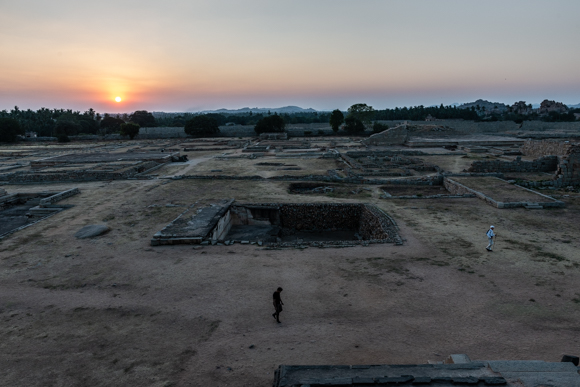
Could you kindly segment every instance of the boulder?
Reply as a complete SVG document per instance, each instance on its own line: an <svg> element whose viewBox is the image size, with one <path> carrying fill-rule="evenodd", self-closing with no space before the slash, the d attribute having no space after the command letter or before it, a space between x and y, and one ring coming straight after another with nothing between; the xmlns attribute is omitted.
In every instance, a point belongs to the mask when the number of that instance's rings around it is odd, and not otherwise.
<svg viewBox="0 0 580 387"><path fill-rule="evenodd" d="M79 230L74 236L79 239L82 239L94 237L102 235L110 231L110 228L106 225L88 225Z"/></svg>

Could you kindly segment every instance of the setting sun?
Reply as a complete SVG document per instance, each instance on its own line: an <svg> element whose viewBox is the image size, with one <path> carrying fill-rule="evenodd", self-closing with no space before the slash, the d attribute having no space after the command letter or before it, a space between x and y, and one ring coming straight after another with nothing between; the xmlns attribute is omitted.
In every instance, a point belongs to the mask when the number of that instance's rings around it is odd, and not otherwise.
<svg viewBox="0 0 580 387"><path fill-rule="evenodd" d="M118 96L115 98L116 103L117 102L121 102L122 100L122 98Z"/></svg>

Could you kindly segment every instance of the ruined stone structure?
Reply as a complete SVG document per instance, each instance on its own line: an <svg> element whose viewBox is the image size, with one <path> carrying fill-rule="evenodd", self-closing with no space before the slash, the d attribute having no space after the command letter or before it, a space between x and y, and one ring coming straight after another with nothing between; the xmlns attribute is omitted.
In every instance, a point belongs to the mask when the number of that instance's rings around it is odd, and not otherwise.
<svg viewBox="0 0 580 387"><path fill-rule="evenodd" d="M163 165L153 161L147 162L136 162L129 165L118 165L120 166L110 165L110 170L94 169L80 169L65 171L47 171L25 172L17 172L10 174L0 175L0 180L4 180L9 184L38 183L49 183L71 181L69 182L90 181L121 180L135 177L142 173L150 172Z"/></svg>
<svg viewBox="0 0 580 387"><path fill-rule="evenodd" d="M403 124L386 130L382 132L371 135L368 139L363 140L362 143L366 145L399 145L404 143L408 138L408 125Z"/></svg>
<svg viewBox="0 0 580 387"><path fill-rule="evenodd" d="M538 158L540 157L552 155L553 156L563 156L568 153L570 148L580 145L577 143L567 141L555 140L533 140L527 139L521 149L521 151L524 155Z"/></svg>
<svg viewBox="0 0 580 387"><path fill-rule="evenodd" d="M5 237L17 231L30 226L46 218L62 211L72 206L56 204L60 201L80 193L78 187L61 192L14 193L8 195L5 190L0 189L0 239Z"/></svg>
<svg viewBox="0 0 580 387"><path fill-rule="evenodd" d="M279 133L281 132L276 132L274 133L261 133L259 137L262 140L287 140L289 135L285 132Z"/></svg>
<svg viewBox="0 0 580 387"><path fill-rule="evenodd" d="M539 209L544 208L560 208L565 206L564 202L559 201L526 188L514 186L514 188L527 191L534 197L532 200L510 201L503 201L497 200L481 192L475 190L450 178L444 178L444 185L447 190L453 194L458 195L472 194L494 207L502 209L505 208L515 208L519 207Z"/></svg>
<svg viewBox="0 0 580 387"><path fill-rule="evenodd" d="M577 366L577 357L564 357L561 362L547 362L535 360L487 361L472 361L466 354L455 354L436 364L375 365L282 365L275 371L273 387L301 387L376 386L390 387L399 386L425 386L442 387L465 386L548 387L548 386L569 387L580 385L580 377Z"/></svg>
<svg viewBox="0 0 580 387"><path fill-rule="evenodd" d="M539 141L531 140L527 140L522 147L522 153L529 156L538 157L535 161L522 161L519 156L514 160L510 162L497 160L491 161L474 161L468 171L479 173L483 172L490 173L496 172L500 173L539 172L554 173L553 178L550 180L517 182L526 187L548 187L546 186L560 187L575 186L580 185L580 144L576 142L547 140Z"/></svg>
<svg viewBox="0 0 580 387"><path fill-rule="evenodd" d="M226 200L200 208L192 214L188 211L182 214L168 226L154 235L150 245L179 244L223 244L227 245L237 242L244 244L253 244L275 246L292 246L305 244L315 246L349 245L369 243L402 243L394 220L375 206L355 203L349 204L319 203L235 203Z"/></svg>
<svg viewBox="0 0 580 387"><path fill-rule="evenodd" d="M580 146L577 145L569 148L559 164L557 172L557 178L555 185L560 187L580 185Z"/></svg>
<svg viewBox="0 0 580 387"><path fill-rule="evenodd" d="M533 161L522 161L519 155L516 159L510 162L498 160L488 161L474 161L468 171L469 172L503 172L501 173L510 172L555 172L558 166L558 156L545 156Z"/></svg>

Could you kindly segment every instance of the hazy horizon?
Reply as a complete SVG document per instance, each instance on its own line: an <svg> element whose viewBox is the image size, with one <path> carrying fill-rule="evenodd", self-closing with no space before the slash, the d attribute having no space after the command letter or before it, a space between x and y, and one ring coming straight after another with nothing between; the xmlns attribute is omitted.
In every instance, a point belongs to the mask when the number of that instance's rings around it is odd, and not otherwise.
<svg viewBox="0 0 580 387"><path fill-rule="evenodd" d="M0 109L11 109L16 105L23 109L58 108L120 112L139 110L178 112L294 105L319 110L345 109L360 101L380 109L407 106L465 103L481 99L509 104L522 100L535 104L549 98L572 106L580 103L580 52L574 48L580 31L580 1L558 0L548 3L536 0L488 1L480 3L451 0L430 1L424 0L368 0L363 3L344 0L295 1L291 3L275 3L267 0L167 1L162 4L149 0L136 3L126 0L102 0L98 7L70 0L24 0L17 2L0 0L0 48L3 52L0 67Z"/></svg>

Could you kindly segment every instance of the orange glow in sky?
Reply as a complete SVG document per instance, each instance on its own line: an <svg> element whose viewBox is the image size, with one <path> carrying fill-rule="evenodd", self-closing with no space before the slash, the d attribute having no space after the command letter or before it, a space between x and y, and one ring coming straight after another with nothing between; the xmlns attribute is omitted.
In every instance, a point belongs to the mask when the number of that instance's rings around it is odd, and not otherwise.
<svg viewBox="0 0 580 387"><path fill-rule="evenodd" d="M378 109L397 106L432 105L470 102L480 98L512 104L520 99L535 104L547 98L570 104L580 103L580 50L572 50L580 33L580 0L552 0L549 13L543 0L488 0L483 8L461 0L441 0L434 2L419 0L398 1L366 0L364 8L357 2L322 0L316 2L297 0L293 2L172 0L169 6L150 0L136 10L129 1L103 0L98 4L104 9L114 8L118 11L107 15L90 12L92 6L73 0L3 2L0 17L0 109L45 107L52 108L94 109L113 113L140 110L181 112L223 108L297 106L326 110L345 109L355 103L367 103ZM127 12L136 13L137 17L127 20Z"/></svg>

